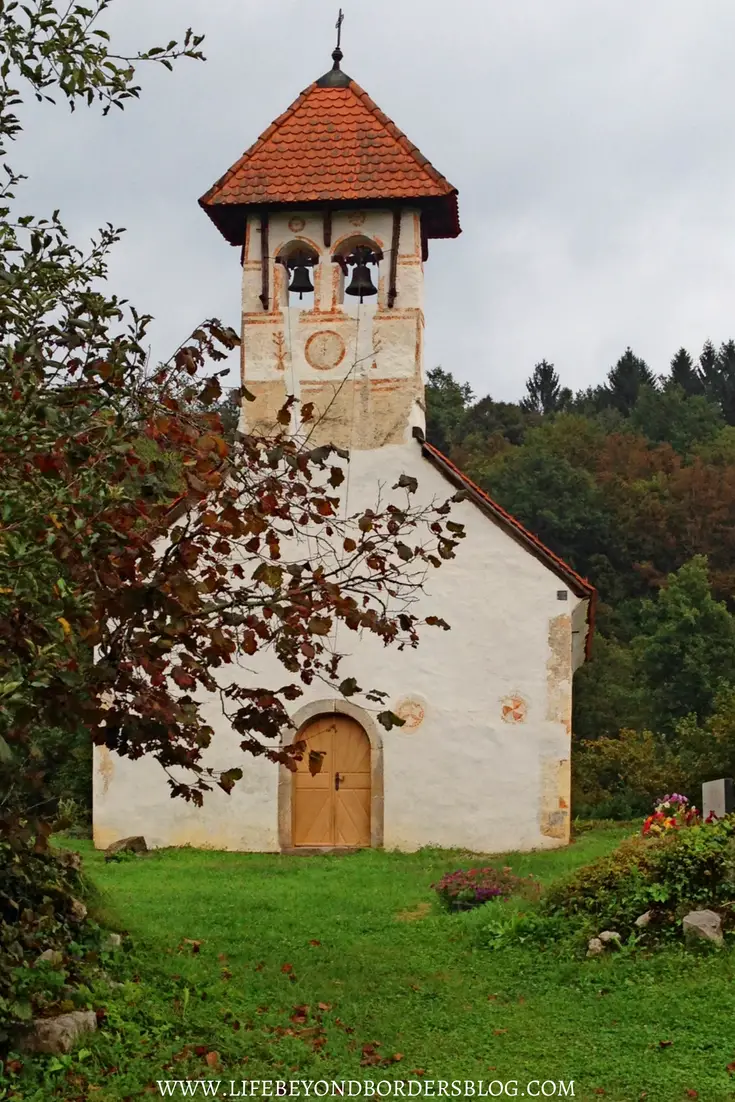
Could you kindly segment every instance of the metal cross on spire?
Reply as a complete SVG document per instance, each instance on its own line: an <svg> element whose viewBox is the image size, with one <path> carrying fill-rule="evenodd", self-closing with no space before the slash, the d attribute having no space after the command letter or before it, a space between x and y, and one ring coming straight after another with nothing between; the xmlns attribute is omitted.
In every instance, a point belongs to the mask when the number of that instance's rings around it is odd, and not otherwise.
<svg viewBox="0 0 735 1102"><path fill-rule="evenodd" d="M337 33L337 42L336 49L333 51L332 56L334 62L333 71L339 71L340 67L340 63L343 57L343 53L341 49L341 43L342 25L344 21L344 13L340 7L338 18L336 25Z"/></svg>

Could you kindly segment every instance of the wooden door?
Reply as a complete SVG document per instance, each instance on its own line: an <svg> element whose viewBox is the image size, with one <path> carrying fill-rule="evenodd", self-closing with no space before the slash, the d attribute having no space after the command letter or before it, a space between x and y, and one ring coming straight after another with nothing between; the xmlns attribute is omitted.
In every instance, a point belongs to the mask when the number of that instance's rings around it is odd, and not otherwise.
<svg viewBox="0 0 735 1102"><path fill-rule="evenodd" d="M351 718L336 713L316 719L298 736L306 745L302 761L298 762L292 783L292 829L294 846L317 847L368 847L371 840L370 808L371 802L371 752L369 740L363 728ZM315 772L310 755L321 754L319 770Z"/></svg>

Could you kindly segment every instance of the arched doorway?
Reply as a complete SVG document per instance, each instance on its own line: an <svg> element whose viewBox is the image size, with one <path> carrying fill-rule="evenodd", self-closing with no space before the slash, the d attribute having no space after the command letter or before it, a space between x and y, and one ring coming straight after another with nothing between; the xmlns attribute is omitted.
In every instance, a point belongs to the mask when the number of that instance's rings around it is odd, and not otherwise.
<svg viewBox="0 0 735 1102"><path fill-rule="evenodd" d="M291 813L292 845L296 847L323 848L357 848L371 846L372 769L370 740L364 729L355 719L343 714L333 712L313 719L300 731L295 740L307 744L303 756L292 776Z"/></svg>

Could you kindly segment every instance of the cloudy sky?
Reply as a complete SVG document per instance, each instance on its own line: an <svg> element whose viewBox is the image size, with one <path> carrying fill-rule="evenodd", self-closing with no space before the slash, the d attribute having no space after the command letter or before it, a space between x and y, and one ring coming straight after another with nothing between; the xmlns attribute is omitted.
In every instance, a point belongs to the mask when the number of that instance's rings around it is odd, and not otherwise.
<svg viewBox="0 0 735 1102"><path fill-rule="evenodd" d="M459 189L463 234L457 241L433 242L427 270L427 367L439 364L483 395L516 400L535 361L553 360L565 384L577 388L598 383L628 344L660 372L681 344L696 354L707 336L718 343L735 335L735 4L730 0L454 0L344 0L344 68ZM30 176L22 198L36 214L58 207L78 240L108 220L128 231L112 265L112 287L157 318L151 332L153 356L166 356L201 318L213 315L238 326L238 252L226 244L197 205L197 199L301 90L330 67L338 0L114 0L106 23L120 51L165 43L189 25L206 36L207 64L182 61L173 73L142 70L143 98L105 120L95 111L30 106L26 113L27 132L14 152L14 164Z"/></svg>

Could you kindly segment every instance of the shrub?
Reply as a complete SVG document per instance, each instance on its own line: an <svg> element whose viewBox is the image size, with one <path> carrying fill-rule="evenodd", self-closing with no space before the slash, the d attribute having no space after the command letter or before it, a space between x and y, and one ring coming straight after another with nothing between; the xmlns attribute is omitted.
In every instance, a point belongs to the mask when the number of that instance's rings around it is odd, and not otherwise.
<svg viewBox="0 0 735 1102"><path fill-rule="evenodd" d="M683 789L688 781L674 748L651 731L621 730L617 737L603 737L593 741L583 741L575 750L573 757L573 802L576 813L579 817L629 819L645 815L651 804L667 784Z"/></svg>
<svg viewBox="0 0 735 1102"><path fill-rule="evenodd" d="M526 912L504 913L496 914L490 920L479 926L474 935L474 943L482 949L499 950L512 946L521 946L525 944L532 944L542 949L563 941L568 934L568 923L562 916L541 914L536 909Z"/></svg>
<svg viewBox="0 0 735 1102"><path fill-rule="evenodd" d="M0 841L0 1049L16 1026L48 1012L50 1008L70 997L70 984L79 979L83 950L79 944L88 931L92 936L92 929L84 921L85 910L80 906L80 898L84 893L78 855L70 853L35 852L31 841L16 838L13 843ZM33 965L47 948L61 952L64 962L58 969L42 964Z"/></svg>
<svg viewBox="0 0 735 1102"><path fill-rule="evenodd" d="M638 836L625 841L612 852L551 886L541 903L544 913L594 921L598 928L632 928L636 918L645 911L652 910L655 920L650 930L676 920L689 909L704 906L716 909L735 902L735 815L714 823L693 825L683 830L669 830L657 836Z"/></svg>
<svg viewBox="0 0 735 1102"><path fill-rule="evenodd" d="M445 874L440 881L432 885L442 904L450 911L466 910L483 904L495 899L506 899L513 895L523 893L538 893L539 886L533 878L521 878L514 875L508 866L500 869L491 866L478 869L460 870Z"/></svg>

